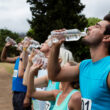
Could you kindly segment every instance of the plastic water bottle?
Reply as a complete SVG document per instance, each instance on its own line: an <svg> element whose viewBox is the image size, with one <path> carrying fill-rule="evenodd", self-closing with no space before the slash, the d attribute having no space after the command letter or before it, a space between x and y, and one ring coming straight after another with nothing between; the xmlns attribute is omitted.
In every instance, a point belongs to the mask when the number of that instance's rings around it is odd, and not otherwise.
<svg viewBox="0 0 110 110"><path fill-rule="evenodd" d="M46 69L47 65L47 61L48 61L44 54L45 53L43 53L39 51L38 52L34 57L32 60L33 64L38 64L42 63L42 69Z"/></svg>
<svg viewBox="0 0 110 110"><path fill-rule="evenodd" d="M30 39L31 44L35 45L39 45L41 44L37 41L32 39L31 41Z"/></svg>
<svg viewBox="0 0 110 110"><path fill-rule="evenodd" d="M86 29L88 28L85 28L84 32L82 32L78 29L71 29L63 31L52 31L51 34L51 39L53 37L54 39L54 37L56 38L52 41L57 42L58 39L63 39L64 37L65 41L77 41L82 37L86 36ZM59 35L63 35L64 36L59 36Z"/></svg>
<svg viewBox="0 0 110 110"><path fill-rule="evenodd" d="M41 47L40 43L39 45L32 44L31 43L27 49L27 52L30 53L32 52L32 49L37 49L41 48Z"/></svg>
<svg viewBox="0 0 110 110"><path fill-rule="evenodd" d="M27 37L24 37L23 43L24 42L29 41L31 40Z"/></svg>
<svg viewBox="0 0 110 110"><path fill-rule="evenodd" d="M5 40L7 42L11 43L13 45L11 46L17 47L18 47L18 46L15 40L14 40L8 36L7 36Z"/></svg>

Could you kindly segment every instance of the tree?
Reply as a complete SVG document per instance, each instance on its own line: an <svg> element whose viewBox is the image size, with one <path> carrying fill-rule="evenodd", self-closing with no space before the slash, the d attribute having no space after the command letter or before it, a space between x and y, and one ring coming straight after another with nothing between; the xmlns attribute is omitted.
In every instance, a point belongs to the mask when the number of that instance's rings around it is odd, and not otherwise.
<svg viewBox="0 0 110 110"><path fill-rule="evenodd" d="M7 36L9 36L13 39L17 41L15 42L20 42L22 40L18 37L20 36L16 33L11 32L10 30L4 29L0 29L0 56L2 51L2 50L5 44L5 40ZM8 53L8 56L17 55L19 53L14 50L17 48L11 48L10 46L11 50L10 48L11 52Z"/></svg>
<svg viewBox="0 0 110 110"><path fill-rule="evenodd" d="M85 28L87 24L87 21L85 17L81 12L85 6L79 1L81 0L27 0L27 1L30 5L30 9L32 13L32 20L28 20L31 26L31 29L34 31L28 32L28 34L29 36L31 32L32 33L31 36L34 36L32 37L40 42L44 42L47 38L47 36L51 33L49 32L55 29L59 29L64 28L68 29L77 28L81 30ZM79 45L81 44L78 42L74 44L72 43L65 43L68 45L69 49L71 49L74 55L77 56L76 51L77 50L81 51L80 50ZM82 51L82 48L81 49ZM79 55L78 56L79 58Z"/></svg>
<svg viewBox="0 0 110 110"><path fill-rule="evenodd" d="M91 18L88 18L88 26L87 27L94 25L98 22L102 20L101 19L93 17L89 17Z"/></svg>

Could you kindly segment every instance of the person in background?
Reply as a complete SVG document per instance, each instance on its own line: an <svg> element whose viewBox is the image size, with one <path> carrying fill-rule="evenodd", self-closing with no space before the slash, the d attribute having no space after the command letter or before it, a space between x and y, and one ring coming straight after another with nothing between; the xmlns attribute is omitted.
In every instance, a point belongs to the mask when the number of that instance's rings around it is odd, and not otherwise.
<svg viewBox="0 0 110 110"><path fill-rule="evenodd" d="M38 70L41 68L42 64L35 64L34 66L33 64L30 70L30 72L28 77L29 77L28 84L27 88L28 87L27 93L28 91L28 97L32 97L37 99L40 100L48 100L46 101L50 100L52 103L52 101L56 101L54 107L50 108L48 107L50 106L49 104L45 110L81 110L81 95L79 91L77 90L79 87L79 83L78 81L68 82L61 82L61 87L63 87L59 90L57 90L43 91L35 90L34 85L34 76L38 74ZM72 62L68 63L63 66L67 66L76 65Z"/></svg>
<svg viewBox="0 0 110 110"><path fill-rule="evenodd" d="M18 45L17 50L21 52L19 53L21 54L20 55L15 57L7 57L7 52L9 51L7 51L12 44L8 42L9 43L6 43L2 51L1 58L1 60L2 62L15 63L14 71L13 75L12 84L13 98L12 97L13 109L16 110L31 110L31 105L28 105L28 107L24 107L23 104L23 103L27 89L27 87L22 84L23 82L23 78L25 67L24 69L23 58L23 51L22 53L19 48L19 45L24 45L23 42L20 42Z"/></svg>
<svg viewBox="0 0 110 110"><path fill-rule="evenodd" d="M43 75L45 76L35 78L34 81L34 86L37 88L42 87L46 87L47 92L48 91L56 89L59 89L59 82L54 82L48 79L48 75ZM61 48L61 49L60 55L61 65L65 65L64 64L68 62L66 61L74 61L73 58L72 53L68 50L64 48ZM30 68L32 65L32 58L34 57L35 53L34 51L30 56L28 60L28 64L26 68L25 74L24 75L23 84L26 85L27 85L28 77L27 79L29 72ZM46 39L46 43L45 41L43 45L42 43L41 51L43 52L44 52L44 54L48 55L46 53L49 48L48 54L51 48L48 44L50 40L49 38L47 41ZM54 102L52 102L50 109L52 109L54 104ZM32 101L36 103L36 104L33 104L37 106L37 103L36 100ZM38 107L34 107L34 109L37 108L38 110ZM48 105L48 102L46 102L46 105ZM25 101L25 106L26 104L26 99ZM39 73L38 73L39 75L41 74Z"/></svg>

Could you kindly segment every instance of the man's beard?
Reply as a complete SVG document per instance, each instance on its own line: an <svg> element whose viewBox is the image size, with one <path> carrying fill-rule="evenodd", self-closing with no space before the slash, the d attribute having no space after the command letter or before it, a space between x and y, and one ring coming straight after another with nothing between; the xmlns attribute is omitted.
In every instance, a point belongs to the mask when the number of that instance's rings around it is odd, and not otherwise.
<svg viewBox="0 0 110 110"><path fill-rule="evenodd" d="M92 42L87 40L83 38L82 41L83 44L90 47L97 47L99 44L100 46L100 44L102 40L102 38L93 40Z"/></svg>

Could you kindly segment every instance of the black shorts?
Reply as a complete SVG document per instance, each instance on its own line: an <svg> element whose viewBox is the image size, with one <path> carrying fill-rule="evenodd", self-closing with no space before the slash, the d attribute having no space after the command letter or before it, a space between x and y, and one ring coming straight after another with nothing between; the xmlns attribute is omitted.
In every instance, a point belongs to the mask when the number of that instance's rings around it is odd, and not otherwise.
<svg viewBox="0 0 110 110"><path fill-rule="evenodd" d="M13 100L12 98L13 105L13 109L16 110L31 110L31 103L29 107L25 107L24 109L23 104L23 103L26 93L22 92L13 92Z"/></svg>

